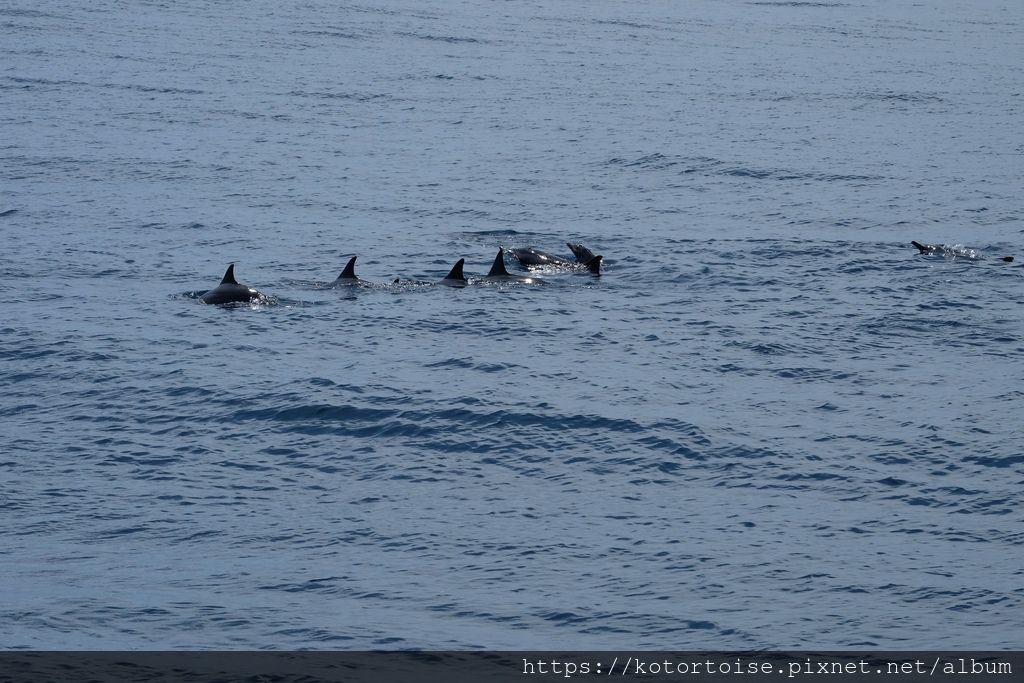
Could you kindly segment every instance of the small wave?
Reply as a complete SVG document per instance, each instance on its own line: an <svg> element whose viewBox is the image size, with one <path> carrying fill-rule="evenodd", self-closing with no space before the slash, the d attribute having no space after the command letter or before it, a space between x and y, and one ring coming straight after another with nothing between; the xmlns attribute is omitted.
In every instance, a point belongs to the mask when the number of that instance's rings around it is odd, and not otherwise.
<svg viewBox="0 0 1024 683"><path fill-rule="evenodd" d="M459 368L471 368L474 364L469 358L452 358L445 360L426 364L425 367L432 368L454 367Z"/></svg>
<svg viewBox="0 0 1024 683"><path fill-rule="evenodd" d="M431 41L437 41L452 44L464 44L489 43L490 41L483 39L468 37L445 36L429 34L423 34L412 32L396 32L395 35Z"/></svg>
<svg viewBox="0 0 1024 683"><path fill-rule="evenodd" d="M968 456L964 461L973 462L986 467L998 468L1002 469L1007 468L1024 463L1024 455L1010 455L1006 456Z"/></svg>
<svg viewBox="0 0 1024 683"><path fill-rule="evenodd" d="M453 209L444 210L437 212L437 215L444 216L451 216L466 217L474 219L485 220L489 218L491 214L485 210L467 208L461 209ZM490 231L496 234L518 234L511 231ZM490 234L486 232L476 233L479 234Z"/></svg>
<svg viewBox="0 0 1024 683"><path fill-rule="evenodd" d="M604 162L608 165L652 171L657 170L677 169L678 175L691 175L720 176L782 181L804 180L826 182L864 182L885 180L884 176L861 174L847 174L810 171L796 171L789 169L756 168L751 166L731 164L723 160L710 157L667 156L660 153L653 153L631 160L616 157Z"/></svg>
<svg viewBox="0 0 1024 683"><path fill-rule="evenodd" d="M329 27L321 30L295 30L290 32L295 35L321 36L351 40L361 40L364 36Z"/></svg>
<svg viewBox="0 0 1024 683"><path fill-rule="evenodd" d="M945 101L942 97L934 93L916 92L876 91L865 91L853 96L857 99L918 104L921 103L940 103Z"/></svg>
<svg viewBox="0 0 1024 683"><path fill-rule="evenodd" d="M331 92L324 91L320 92L292 91L287 94L296 97L304 97L333 100L346 100L358 102L369 102L382 99L392 99L391 95L384 93Z"/></svg>
<svg viewBox="0 0 1024 683"><path fill-rule="evenodd" d="M651 24L644 24L620 20L595 20L593 23L600 25L620 26L622 27L638 29L657 29L662 28Z"/></svg>
<svg viewBox="0 0 1024 683"><path fill-rule="evenodd" d="M13 8L8 7L4 8L0 8L0 15L15 17L34 18L55 18L62 19L67 18L66 16L48 13L33 9Z"/></svg>
<svg viewBox="0 0 1024 683"><path fill-rule="evenodd" d="M517 236L527 234L511 229L504 230L493 230L469 231L454 233L451 237L459 239L469 239L483 237L506 237ZM454 214L467 212L465 211L453 211Z"/></svg>
<svg viewBox="0 0 1024 683"><path fill-rule="evenodd" d="M76 86L96 88L126 90L149 93L198 95L205 94L202 90L161 86L153 86L137 84L97 83L69 80L55 80L38 78L16 77L6 77L9 81L25 85L68 86Z"/></svg>
<svg viewBox="0 0 1024 683"><path fill-rule="evenodd" d="M849 6L845 3L823 2L818 2L795 0L763 0L751 2L747 4L758 6L793 7L835 8Z"/></svg>

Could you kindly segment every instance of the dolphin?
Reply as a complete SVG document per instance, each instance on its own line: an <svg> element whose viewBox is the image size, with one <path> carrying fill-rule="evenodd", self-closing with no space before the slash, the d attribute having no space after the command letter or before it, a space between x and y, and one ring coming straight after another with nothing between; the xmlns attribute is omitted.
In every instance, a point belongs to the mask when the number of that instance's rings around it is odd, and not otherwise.
<svg viewBox="0 0 1024 683"><path fill-rule="evenodd" d="M578 262L585 263L589 261L595 257L595 255L592 251L581 244L577 243L567 243L568 248L573 252Z"/></svg>
<svg viewBox="0 0 1024 683"><path fill-rule="evenodd" d="M575 264L565 259L531 247L527 248L522 248L510 249L511 254L522 264L526 266L542 266L569 267Z"/></svg>
<svg viewBox="0 0 1024 683"><path fill-rule="evenodd" d="M603 258L601 255L595 255L592 251L581 244L575 243L567 243L567 245L576 257L578 262L586 266L589 271L596 275L600 275L600 268Z"/></svg>
<svg viewBox="0 0 1024 683"><path fill-rule="evenodd" d="M340 275L332 282L330 286L345 286L368 285L369 283L356 276L354 269L357 256L353 256L348 262Z"/></svg>
<svg viewBox="0 0 1024 683"><path fill-rule="evenodd" d="M911 244L919 250L919 254L923 255L928 254L935 254L956 256L977 259L978 257L972 253L967 253L963 250L959 248L950 247L943 245L923 244L912 240ZM1014 262L1014 256L997 257L1004 262Z"/></svg>
<svg viewBox="0 0 1024 683"><path fill-rule="evenodd" d="M577 264L568 260L531 247L526 248L512 249L512 253L522 265L529 267L534 266L540 267L571 268L575 267L578 263L584 265L591 273L599 275L602 257L594 254L587 248L579 244L566 243L577 257Z"/></svg>
<svg viewBox="0 0 1024 683"><path fill-rule="evenodd" d="M215 288L208 291L198 298L207 304L223 304L239 302L249 302L266 298L263 294L252 288L238 283L235 279L233 271L234 265L232 262L228 267L220 284Z"/></svg>
<svg viewBox="0 0 1024 683"><path fill-rule="evenodd" d="M504 262L504 249L500 246L492 266L486 277L487 280L494 281L517 282L525 284L539 284L544 282L542 279L526 276L511 274L507 271Z"/></svg>
<svg viewBox="0 0 1024 683"><path fill-rule="evenodd" d="M465 287L468 282L464 275L463 270L465 259L463 258L456 263L448 274L439 282L443 285L453 287Z"/></svg>

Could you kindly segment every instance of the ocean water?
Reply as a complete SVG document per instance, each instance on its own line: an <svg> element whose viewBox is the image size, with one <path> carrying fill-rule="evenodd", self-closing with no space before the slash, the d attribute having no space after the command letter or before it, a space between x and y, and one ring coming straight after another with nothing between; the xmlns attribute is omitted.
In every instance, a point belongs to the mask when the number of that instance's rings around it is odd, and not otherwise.
<svg viewBox="0 0 1024 683"><path fill-rule="evenodd" d="M0 584L0 647L52 649L299 648L1018 648L1024 647L1024 268L1022 199L1023 5L1016 0L929 3L660 0L281 2L8 0L0 8L0 300ZM568 256L565 241L580 241L605 256L605 274L546 273L546 285L435 286L459 257L472 279L485 274L498 247L534 246ZM230 261L239 279L273 297L263 306L206 307L194 297L215 285ZM326 289L354 253L367 288ZM958 248L919 256L909 240Z"/></svg>

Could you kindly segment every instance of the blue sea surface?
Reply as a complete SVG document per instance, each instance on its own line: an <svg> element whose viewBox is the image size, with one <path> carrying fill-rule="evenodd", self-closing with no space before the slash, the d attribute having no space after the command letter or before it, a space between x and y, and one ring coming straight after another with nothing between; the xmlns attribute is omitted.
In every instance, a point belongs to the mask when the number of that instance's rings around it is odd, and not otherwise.
<svg viewBox="0 0 1024 683"><path fill-rule="evenodd" d="M8 0L0 8L0 535L0 647L55 649L499 649L1024 648L1024 142L1024 4L1016 0L929 3L611 0L141 1ZM480 282L499 247L535 246L569 258L568 240L604 255L604 275L551 271L538 286ZM238 278L272 297L259 305L205 306L195 297L217 284L230 261ZM353 254L367 287L326 288ZM472 285L458 290L435 284L463 256ZM919 256L911 239L952 248Z"/></svg>

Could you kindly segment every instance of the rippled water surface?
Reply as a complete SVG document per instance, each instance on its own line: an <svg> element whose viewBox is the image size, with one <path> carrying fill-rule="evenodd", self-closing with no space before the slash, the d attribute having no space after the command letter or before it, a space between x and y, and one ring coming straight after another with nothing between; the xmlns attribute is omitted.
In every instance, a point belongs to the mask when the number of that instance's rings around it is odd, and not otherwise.
<svg viewBox="0 0 1024 683"><path fill-rule="evenodd" d="M11 1L0 7L0 234L0 423L1 645L8 648L915 648L1024 646L1024 433L1024 268L1021 180L1024 4L1008 0L967 3L647 1L477 2L45 2ZM567 257L569 239L605 255L605 274L545 273L546 285L434 285L461 256L472 281L485 274L498 247L536 246ZM267 305L219 307L197 301L234 260L238 278L273 297ZM367 287L326 288L354 253ZM919 256L909 240L964 248Z"/></svg>

